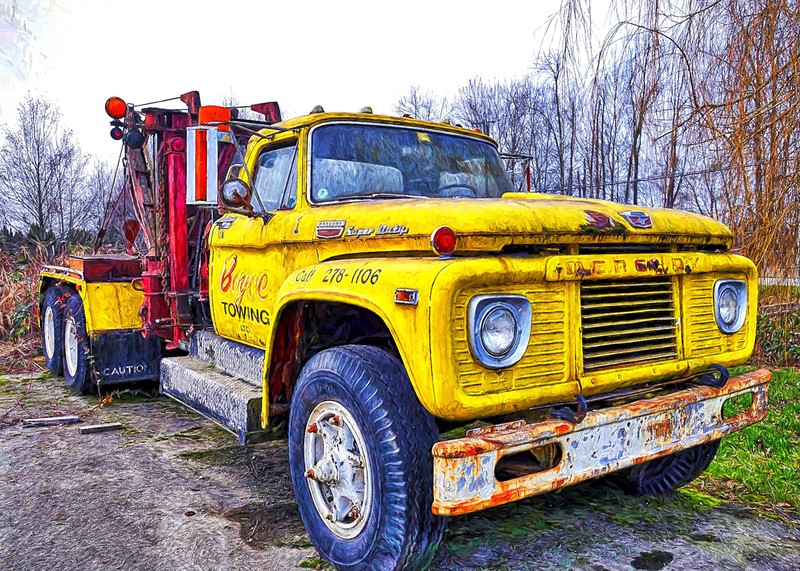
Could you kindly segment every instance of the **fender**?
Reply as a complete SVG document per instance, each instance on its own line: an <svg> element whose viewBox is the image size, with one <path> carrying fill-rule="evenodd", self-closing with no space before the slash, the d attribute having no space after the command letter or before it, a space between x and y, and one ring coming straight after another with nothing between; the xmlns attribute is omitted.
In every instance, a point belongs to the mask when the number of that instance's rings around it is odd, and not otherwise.
<svg viewBox="0 0 800 571"><path fill-rule="evenodd" d="M83 301L86 321L87 333L91 335L106 332L141 328L141 320L139 312L144 300L143 293L129 281L102 282L98 281L87 282L79 270L46 265L40 274L39 288L41 293L51 285L59 283L69 284L76 291Z"/></svg>
<svg viewBox="0 0 800 571"><path fill-rule="evenodd" d="M437 275L450 261L433 258L372 258L331 260L303 267L291 273L281 286L277 297L274 323L278 323L284 310L292 304L301 301L319 301L338 302L366 309L378 316L386 326L393 338L417 396L425 408L434 411L435 391L430 363L431 347L438 342L431 339L429 325L431 308L430 303L432 285ZM277 327L272 326L268 345L270 349L265 360L262 419L266 422L269 402L268 385L270 357L274 346ZM395 302L394 296L397 289L418 291L416 305Z"/></svg>

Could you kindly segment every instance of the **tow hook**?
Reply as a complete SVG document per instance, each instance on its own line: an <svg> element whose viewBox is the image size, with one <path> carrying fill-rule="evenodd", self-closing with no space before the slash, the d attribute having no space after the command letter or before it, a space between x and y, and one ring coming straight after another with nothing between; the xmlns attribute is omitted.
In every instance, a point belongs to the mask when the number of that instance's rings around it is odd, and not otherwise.
<svg viewBox="0 0 800 571"><path fill-rule="evenodd" d="M567 406L561 407L552 411L551 416L555 418L569 422L573 424L580 424L584 419L588 411L588 405L586 400L580 393L577 397L577 410L573 411L571 407Z"/></svg>
<svg viewBox="0 0 800 571"><path fill-rule="evenodd" d="M729 371L723 366L716 364L709 365L709 370L705 373L695 382L698 384L708 386L719 389L723 388L726 385L729 378Z"/></svg>

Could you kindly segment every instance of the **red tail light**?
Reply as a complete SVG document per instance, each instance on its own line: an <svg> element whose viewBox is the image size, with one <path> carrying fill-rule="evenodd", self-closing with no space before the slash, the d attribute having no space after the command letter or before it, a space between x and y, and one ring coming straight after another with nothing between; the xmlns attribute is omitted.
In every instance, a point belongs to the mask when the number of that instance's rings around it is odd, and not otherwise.
<svg viewBox="0 0 800 571"><path fill-rule="evenodd" d="M431 244L435 252L441 256L451 256L455 250L457 238L455 233L450 227L443 226L436 229L431 236Z"/></svg>

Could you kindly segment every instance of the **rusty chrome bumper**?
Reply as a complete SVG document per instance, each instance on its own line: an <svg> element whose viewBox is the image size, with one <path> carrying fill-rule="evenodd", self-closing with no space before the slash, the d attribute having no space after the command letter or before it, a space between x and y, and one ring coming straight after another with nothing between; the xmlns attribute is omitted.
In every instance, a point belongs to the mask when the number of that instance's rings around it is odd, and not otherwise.
<svg viewBox="0 0 800 571"><path fill-rule="evenodd" d="M722 389L701 386L624 405L589 412L580 424L551 420L525 425L521 422L493 427L479 435L439 442L434 445L434 497L432 512L441 515L459 515L553 490L719 438L760 420L766 415L768 384L772 373L762 369L730 379ZM554 468L499 482L494 475L499 458L554 443L561 447L561 460ZM724 401L746 393L753 393L752 404L745 412L723 419L722 408Z"/></svg>

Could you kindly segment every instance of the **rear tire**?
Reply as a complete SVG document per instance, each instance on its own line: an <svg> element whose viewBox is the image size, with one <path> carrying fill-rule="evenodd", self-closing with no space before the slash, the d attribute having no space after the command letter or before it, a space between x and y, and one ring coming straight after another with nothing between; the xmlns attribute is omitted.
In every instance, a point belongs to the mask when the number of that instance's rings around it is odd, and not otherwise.
<svg viewBox="0 0 800 571"><path fill-rule="evenodd" d="M697 478L703 471L707 469L713 460L720 444L720 440L715 440L700 445L649 461L620 472L617 480L626 491L638 495L652 495L667 494Z"/></svg>
<svg viewBox="0 0 800 571"><path fill-rule="evenodd" d="M40 325L42 344L42 351L46 365L53 375L58 376L62 374L63 367L64 347L63 337L64 333L64 306L63 291L58 287L53 286L46 290L43 298L40 321Z"/></svg>
<svg viewBox="0 0 800 571"><path fill-rule="evenodd" d="M65 304L63 342L64 352L63 373L67 385L76 395L85 394L91 391L91 383L89 377L89 342L86 331L86 324L83 304L79 295L73 294L67 298Z"/></svg>
<svg viewBox="0 0 800 571"><path fill-rule="evenodd" d="M289 423L289 459L295 494L302 520L317 551L339 570L423 570L435 555L445 527L445 519L431 513L433 465L431 450L439 435L433 417L420 405L400 360L383 350L371 346L350 345L321 351L304 366L293 392Z"/></svg>

